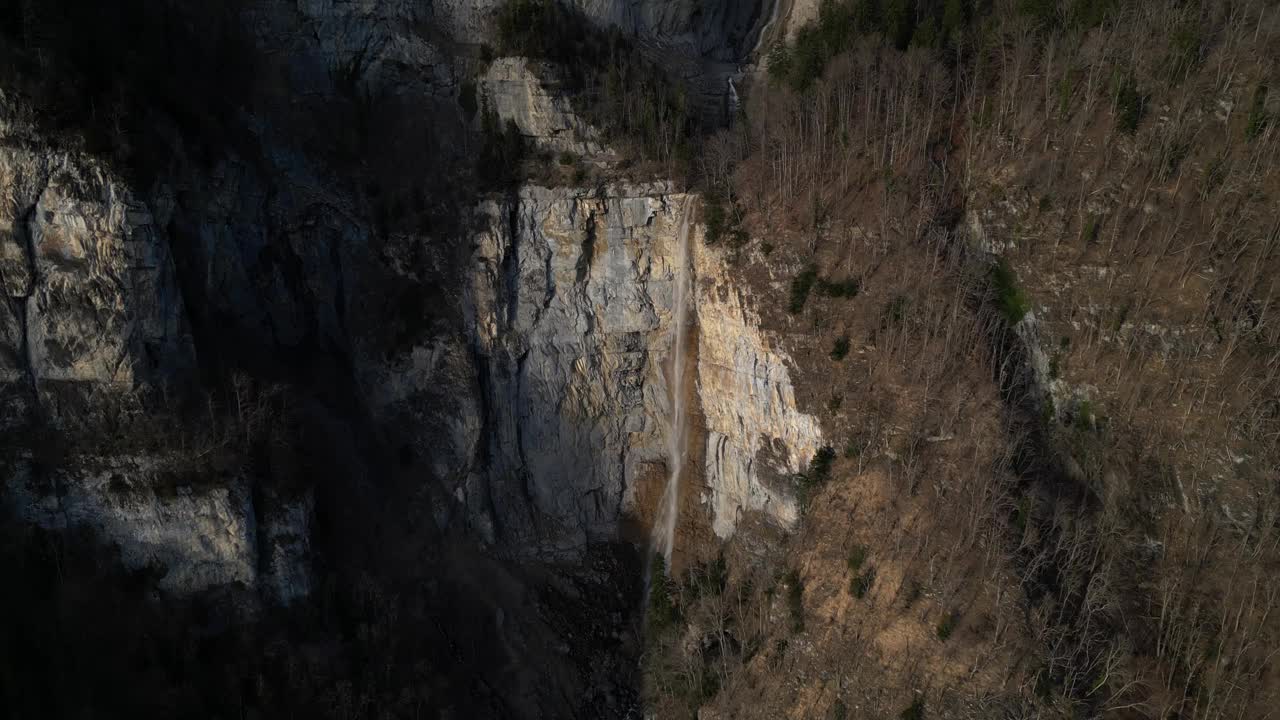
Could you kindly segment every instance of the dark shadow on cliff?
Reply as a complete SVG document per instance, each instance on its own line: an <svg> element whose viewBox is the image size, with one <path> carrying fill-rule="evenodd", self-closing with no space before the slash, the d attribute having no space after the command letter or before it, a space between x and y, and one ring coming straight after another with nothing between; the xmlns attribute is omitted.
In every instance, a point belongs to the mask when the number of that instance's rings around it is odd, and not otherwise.
<svg viewBox="0 0 1280 720"><path fill-rule="evenodd" d="M407 430L376 421L367 406L362 371L432 338L460 334L468 218L477 190L468 150L473 142L453 99L368 84L363 52L322 68L324 91L311 94L292 53L319 53L299 25L299 47L263 49L246 31L248 2L4 0L0 4L0 85L8 101L24 106L50 142L85 148L123 176L163 220L196 346L199 367L162 410L177 423L200 424L202 407L231 406L230 386L237 375L288 387L297 399L283 451L297 474L284 480L259 466L260 448L238 457L263 485L302 484L314 491L313 594L290 608L250 614L252 591L230 587L187 601L154 594L154 577L128 572L90 535L31 531L0 517L12 593L6 593L2 703L19 716L248 717L424 717L623 716L633 696L635 649L627 643L640 573L628 548L600 547L578 568L522 566L438 521L445 498L430 470L431 447L405 449ZM296 11L264 2L282 23Z"/></svg>

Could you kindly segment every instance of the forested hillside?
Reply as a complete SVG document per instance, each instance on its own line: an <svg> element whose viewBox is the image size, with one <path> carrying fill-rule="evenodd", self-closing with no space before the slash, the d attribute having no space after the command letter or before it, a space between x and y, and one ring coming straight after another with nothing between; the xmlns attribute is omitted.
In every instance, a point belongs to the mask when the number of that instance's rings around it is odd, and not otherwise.
<svg viewBox="0 0 1280 720"><path fill-rule="evenodd" d="M699 163L709 199L708 238L735 248L738 266L768 298L765 323L786 336L808 381L808 400L832 429L832 456L796 482L807 499L801 530L768 562L744 555L711 601L698 583L672 590L701 644L687 627L659 643L655 696L708 707L715 717L1265 717L1280 691L1275 666L1280 457L1280 239L1276 76L1280 45L1280 8L1268 2L890 2L823 2L816 22L788 31L767 53L766 72L734 126L708 139Z"/></svg>

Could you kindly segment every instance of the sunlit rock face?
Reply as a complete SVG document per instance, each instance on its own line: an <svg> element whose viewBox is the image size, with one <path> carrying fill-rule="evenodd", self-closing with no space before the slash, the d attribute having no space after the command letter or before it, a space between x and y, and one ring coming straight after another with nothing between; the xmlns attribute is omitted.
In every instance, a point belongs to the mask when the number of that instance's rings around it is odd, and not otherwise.
<svg viewBox="0 0 1280 720"><path fill-rule="evenodd" d="M556 68L548 64L516 57L498 59L492 62L481 80L482 96L500 118L514 121L524 135L532 139L539 148L556 152L568 152L586 156L597 155L605 151L598 132L574 114L568 97L559 91Z"/></svg>
<svg viewBox="0 0 1280 720"><path fill-rule="evenodd" d="M487 203L482 210L491 223L476 239L471 322L487 422L480 461L485 479L465 487L466 504L490 521L497 534L522 542L550 542L552 550L567 550L590 539L612 536L632 497L636 479L645 464L662 462L669 401L663 365L667 362L677 227L683 195L672 195L666 185L614 186L596 189L525 187L506 201Z"/></svg>
<svg viewBox="0 0 1280 720"><path fill-rule="evenodd" d="M645 469L664 463L670 406L671 309L680 213L691 196L671 193L666 185L612 186L599 190L525 187L504 201L492 201L482 208L489 224L477 237L470 313L483 408L477 463L455 489L455 497L468 507L472 521L490 535L518 540L517 545L563 550L616 533L619 518L634 509L635 483ZM785 354L772 345L718 252L700 246L689 269L696 275L697 396L706 424L706 456L689 460L704 464L715 533L728 538L743 511L761 511L784 528L793 525L798 514L790 483L822 442L817 420L797 410Z"/></svg>
<svg viewBox="0 0 1280 720"><path fill-rule="evenodd" d="M41 391L91 393L133 389L136 384L161 384L168 374L187 368L192 360L191 336L186 332L183 305L167 247L148 209L134 198L128 188L89 160L18 142L0 148L0 272L7 306L3 328L0 377L9 382L22 382ZM20 128L9 126L14 139L24 138ZM57 415L59 406L46 403L48 412Z"/></svg>
<svg viewBox="0 0 1280 720"><path fill-rule="evenodd" d="M764 334L749 297L732 279L732 275L720 251L699 244L696 252L698 340L698 393L706 423L705 473L713 516L713 530L720 538L731 536L743 512L759 510L786 529L797 521L798 510L790 478L803 469L821 444L822 434L817 418L798 411L789 369L791 359Z"/></svg>
<svg viewBox="0 0 1280 720"><path fill-rule="evenodd" d="M52 530L89 529L116 549L126 569L155 573L160 591L183 595L221 586L258 590L274 601L286 605L310 592L309 547L312 507L309 493L290 500L258 498L264 506L256 507L249 479L242 476L221 474L212 468L203 468L203 482L190 483L194 470L189 455L161 451L153 454L80 456L72 466L38 474L30 463L11 464L5 490L19 519Z"/></svg>
<svg viewBox="0 0 1280 720"><path fill-rule="evenodd" d="M328 393L360 404L359 417L390 437L430 492L424 508L441 530L461 521L489 543L551 555L573 553L591 541L616 538L621 519L634 511L641 476L666 477L672 311L679 219L691 198L663 182L580 188L522 187L482 198L455 238L374 232L347 195L271 116L252 119L265 152L257 161L230 150L206 167L193 164L150 187L133 187L102 161L55 146L17 116L14 103L0 99L0 432L28 432L40 424L90 435L124 417L142 417L199 368L313 361ZM76 459L50 472L23 439L0 462L6 498L18 517L47 528L88 527L116 546L128 566L156 568L165 591L188 593L239 584L286 603L309 592L312 500L308 494L276 499L246 470L193 464L191 452L133 438L127 446L76 448ZM307 102L351 92L431 99L423 123L455 114L462 70L478 65L446 40L491 45L490 2L308 2L248 2L243 14L253 42L271 51L273 79ZM755 328L749 301L734 294L730 271L711 253L696 250L698 393L707 424L706 472L717 534L730 535L740 512L760 509L786 526L796 513L780 478L802 466L818 442L816 425L795 409L784 359ZM740 55L772 8L767 2L700 5L687 2L624 4L583 0L579 7L602 25L617 24L648 48L670 47L721 60ZM513 120L541 151L574 153L607 169L611 153L599 133L575 116L550 67L520 58L498 58L474 79L501 117ZM438 289L440 278L458 278L456 255L470 260L461 283ZM407 327L389 331L388 306ZM198 359L192 327L201 329Z"/></svg>
<svg viewBox="0 0 1280 720"><path fill-rule="evenodd" d="M216 442L193 448L186 433L174 427L172 434L129 430L155 399L182 382L193 369L195 354L168 240L148 206L135 197L127 183L102 167L96 159L47 146L36 130L7 116L13 107L0 105L7 118L0 128L0 421L11 442L0 448L0 481L7 510L23 521L54 531L86 529L115 549L126 568L157 573L159 590L184 595L219 586L262 587L265 596L285 604L309 592L310 495L279 499L264 491L255 503L251 482L235 464L219 464L223 448Z"/></svg>

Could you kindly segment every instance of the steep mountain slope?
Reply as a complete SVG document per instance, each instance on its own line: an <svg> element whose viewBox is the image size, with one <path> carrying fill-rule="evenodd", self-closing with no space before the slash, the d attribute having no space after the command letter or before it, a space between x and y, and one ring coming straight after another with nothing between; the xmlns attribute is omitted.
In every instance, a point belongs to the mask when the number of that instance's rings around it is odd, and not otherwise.
<svg viewBox="0 0 1280 720"><path fill-rule="evenodd" d="M1274 700L1277 385L1274 57L1280 17L1267 2L752 2L356 2L58 2L7 5L0 16L0 408L1 550L14 580L0 642L0 703L19 716L626 717L1263 717ZM650 556L671 477L680 477L670 561ZM676 323L683 283L692 310Z"/></svg>
<svg viewBox="0 0 1280 720"><path fill-rule="evenodd" d="M70 1L5 9L4 180L4 549L22 591L5 598L7 612L33 622L5 628L3 702L20 714L349 714L356 706L383 716L425 711L444 716L623 716L633 708L641 569L634 546L618 544L649 511L642 496L659 491L670 399L666 385L675 221L690 200L666 183L613 182L590 188L485 188L471 161L486 139L461 94L478 79L503 119L528 124L519 143L559 149L534 123L564 101L554 94L520 97L541 82L516 62L506 75L484 74L431 7L419 4L126 4L114 9ZM686 21L667 18L644 38L662 43ZM597 141L563 146L601 154L605 173L613 152ZM758 439L729 433L721 442L751 448ZM107 671L107 657L131 658Z"/></svg>

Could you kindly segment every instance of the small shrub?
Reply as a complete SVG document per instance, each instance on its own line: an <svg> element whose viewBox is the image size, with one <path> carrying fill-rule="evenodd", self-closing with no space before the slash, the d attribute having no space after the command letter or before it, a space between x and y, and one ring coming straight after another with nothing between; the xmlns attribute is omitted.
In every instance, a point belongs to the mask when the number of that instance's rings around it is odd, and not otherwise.
<svg viewBox="0 0 1280 720"><path fill-rule="evenodd" d="M1023 319L1030 309L1030 305L1028 300L1018 284L1016 274L1004 258L1001 258L992 269L992 282L996 295L997 306L1008 321L1015 324Z"/></svg>
<svg viewBox="0 0 1280 720"><path fill-rule="evenodd" d="M1203 40L1199 24L1194 22L1188 22L1179 27L1175 32L1172 39L1170 51L1169 71L1175 79L1181 80L1199 64L1203 45Z"/></svg>
<svg viewBox="0 0 1280 720"><path fill-rule="evenodd" d="M1083 243L1087 245L1096 242L1099 235L1100 227L1100 218L1096 216L1090 216L1081 233L1081 239Z"/></svg>
<svg viewBox="0 0 1280 720"><path fill-rule="evenodd" d="M848 710L846 705L841 699L837 699L833 705L832 712L832 716L833 720L847 720L848 716Z"/></svg>
<svg viewBox="0 0 1280 720"><path fill-rule="evenodd" d="M716 596L722 595L727 586L728 572L725 556L721 553L713 560L699 563L689 570L687 577L687 585L692 595L700 597L709 595Z"/></svg>
<svg viewBox="0 0 1280 720"><path fill-rule="evenodd" d="M952 612L946 614L936 628L937 636L941 641L946 642L954 633L957 627L959 620L959 614Z"/></svg>
<svg viewBox="0 0 1280 720"><path fill-rule="evenodd" d="M901 720L922 720L925 716L925 703L923 697L917 697L908 708L906 708L900 715Z"/></svg>
<svg viewBox="0 0 1280 720"><path fill-rule="evenodd" d="M791 620L791 629L793 633L799 633L804 631L803 597L804 591L803 583L795 569L789 571L785 577L785 581L788 586L787 602Z"/></svg>
<svg viewBox="0 0 1280 720"><path fill-rule="evenodd" d="M1031 501L1029 496L1024 496L1017 504L1015 508L1014 525L1017 529L1020 535L1025 532L1030 517L1031 505Z"/></svg>
<svg viewBox="0 0 1280 720"><path fill-rule="evenodd" d="M647 618L649 625L656 630L661 630L676 624L680 618L679 608L675 601L676 589L671 579L667 576L665 562L661 555L655 553L652 562L652 573L648 599Z"/></svg>
<svg viewBox="0 0 1280 720"><path fill-rule="evenodd" d="M847 559L847 564L850 570L855 573L859 572L867 558L868 550L865 545L856 545L851 551Z"/></svg>
<svg viewBox="0 0 1280 720"><path fill-rule="evenodd" d="M829 411L834 412L838 411L842 407L843 401L843 394L832 394L827 403L827 407Z"/></svg>
<svg viewBox="0 0 1280 720"><path fill-rule="evenodd" d="M1093 430L1095 426L1095 416L1091 404L1088 400L1082 400L1076 410L1074 420L1076 429L1081 432L1087 432Z"/></svg>
<svg viewBox="0 0 1280 720"><path fill-rule="evenodd" d="M866 570L851 580L851 593L858 599L863 599L872 588L876 577L876 572L874 567L868 567Z"/></svg>
<svg viewBox="0 0 1280 720"><path fill-rule="evenodd" d="M1052 396L1046 396L1041 409L1041 422L1046 428L1052 425L1056 417L1056 408Z"/></svg>
<svg viewBox="0 0 1280 720"><path fill-rule="evenodd" d="M860 291L860 281L856 279L848 279L840 281L831 281L819 279L816 284L819 292L827 297L838 298L853 298L857 296Z"/></svg>
<svg viewBox="0 0 1280 720"><path fill-rule="evenodd" d="M796 474L797 492L802 506L806 505L814 492L830 478L831 468L836 455L834 449L829 446L823 446L811 459L807 472Z"/></svg>
<svg viewBox="0 0 1280 720"><path fill-rule="evenodd" d="M1266 110L1266 103L1269 87L1265 84L1260 84L1255 90L1253 97L1250 113L1246 129L1246 138L1251 141L1264 133L1271 123L1272 119Z"/></svg>
<svg viewBox="0 0 1280 720"><path fill-rule="evenodd" d="M787 638L778 638L774 644L774 653L769 659L769 666L776 668L785 657L787 649L789 644Z"/></svg>
<svg viewBox="0 0 1280 720"><path fill-rule="evenodd" d="M715 245L721 240L725 232L726 216L723 203L717 194L707 194L704 203L704 222L706 229L705 240L708 245Z"/></svg>
<svg viewBox="0 0 1280 720"><path fill-rule="evenodd" d="M558 157L558 161L561 166L572 166L576 164L578 160L577 156L573 153L568 151L562 151Z"/></svg>
<svg viewBox="0 0 1280 720"><path fill-rule="evenodd" d="M711 701L720 690L720 677L713 664L704 665L697 679L697 686L691 689L690 695L696 698L699 705L705 704Z"/></svg>
<svg viewBox="0 0 1280 720"><path fill-rule="evenodd" d="M818 482L825 482L830 477L831 467L836 457L834 449L830 446L824 446L816 452L809 465L809 475Z"/></svg>
<svg viewBox="0 0 1280 720"><path fill-rule="evenodd" d="M850 348L850 339L847 335L843 335L835 340L829 356L836 361L841 361L849 354Z"/></svg>
<svg viewBox="0 0 1280 720"><path fill-rule="evenodd" d="M908 609L912 607L923 595L923 590L920 584L916 581L912 580L907 583L907 593L904 603L904 607Z"/></svg>
<svg viewBox="0 0 1280 720"><path fill-rule="evenodd" d="M1136 132L1146 112L1147 98L1140 91L1134 79L1130 76L1124 79L1119 85L1116 92L1116 123L1117 129L1130 135Z"/></svg>
<svg viewBox="0 0 1280 720"><path fill-rule="evenodd" d="M907 311L910 304L910 299L904 295L895 295L889 302L881 313L880 330L886 330L892 327L900 326L906 318Z"/></svg>
<svg viewBox="0 0 1280 720"><path fill-rule="evenodd" d="M804 307L818 277L817 269L811 265L805 269L793 279L790 290L789 311L793 316L803 311Z"/></svg>
<svg viewBox="0 0 1280 720"><path fill-rule="evenodd" d="M715 193L708 193L704 201L704 214L703 218L706 229L705 240L708 245L715 245L723 242L732 249L737 249L745 245L749 237L747 233L739 224L740 215L735 203L730 201L727 207L724 199Z"/></svg>
<svg viewBox="0 0 1280 720"><path fill-rule="evenodd" d="M1078 81L1077 72L1073 70L1068 69L1059 80L1057 86L1058 108L1058 115L1064 118L1069 117L1074 108L1072 102Z"/></svg>

